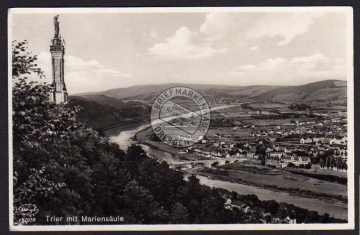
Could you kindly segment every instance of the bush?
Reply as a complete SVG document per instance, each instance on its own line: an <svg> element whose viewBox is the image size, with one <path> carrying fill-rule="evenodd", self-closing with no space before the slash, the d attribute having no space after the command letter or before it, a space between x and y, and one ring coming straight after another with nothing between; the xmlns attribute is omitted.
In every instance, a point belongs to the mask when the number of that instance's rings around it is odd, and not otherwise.
<svg viewBox="0 0 360 235"><path fill-rule="evenodd" d="M294 163L290 162L288 163L288 167L296 167L296 165Z"/></svg>
<svg viewBox="0 0 360 235"><path fill-rule="evenodd" d="M309 163L307 164L306 164L304 168L309 169L311 169L312 165L313 164Z"/></svg>

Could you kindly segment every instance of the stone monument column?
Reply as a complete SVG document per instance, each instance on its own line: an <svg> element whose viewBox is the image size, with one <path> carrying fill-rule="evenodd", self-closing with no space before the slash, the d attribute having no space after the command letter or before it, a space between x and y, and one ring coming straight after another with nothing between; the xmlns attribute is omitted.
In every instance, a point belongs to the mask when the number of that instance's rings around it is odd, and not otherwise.
<svg viewBox="0 0 360 235"><path fill-rule="evenodd" d="M52 45L50 45L50 50L52 57L52 70L53 84L52 82L53 89L50 95L50 102L56 102L57 104L64 103L68 101L68 94L66 88L64 77L64 58L65 50L63 42L59 33L60 28L59 27L58 15L54 17L55 36L52 40Z"/></svg>

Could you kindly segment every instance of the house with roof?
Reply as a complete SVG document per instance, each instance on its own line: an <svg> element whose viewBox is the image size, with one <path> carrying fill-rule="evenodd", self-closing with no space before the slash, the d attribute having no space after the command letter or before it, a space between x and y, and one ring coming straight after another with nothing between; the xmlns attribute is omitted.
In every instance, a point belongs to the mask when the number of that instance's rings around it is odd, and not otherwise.
<svg viewBox="0 0 360 235"><path fill-rule="evenodd" d="M301 164L307 164L311 163L311 161L310 157L306 156L289 155L286 155L281 158L281 162L288 163L293 163L295 165L299 166Z"/></svg>
<svg viewBox="0 0 360 235"><path fill-rule="evenodd" d="M288 216L283 220L285 223L292 224L296 224L296 219L292 219Z"/></svg>
<svg viewBox="0 0 360 235"><path fill-rule="evenodd" d="M330 140L330 144L345 145L347 141L347 138L345 137L340 137L336 138L331 138Z"/></svg>
<svg viewBox="0 0 360 235"><path fill-rule="evenodd" d="M282 125L282 128L286 130L290 130L295 128L297 126L293 123L286 123Z"/></svg>
<svg viewBox="0 0 360 235"><path fill-rule="evenodd" d="M273 137L269 137L269 140L272 142L276 141L276 137L272 136Z"/></svg>
<svg viewBox="0 0 360 235"><path fill-rule="evenodd" d="M283 152L277 151L273 151L268 153L268 158L273 158L278 159L278 160L282 158L283 154Z"/></svg>
<svg viewBox="0 0 360 235"><path fill-rule="evenodd" d="M311 162L310 157L306 156L293 156L294 160L295 160L300 163L307 163Z"/></svg>

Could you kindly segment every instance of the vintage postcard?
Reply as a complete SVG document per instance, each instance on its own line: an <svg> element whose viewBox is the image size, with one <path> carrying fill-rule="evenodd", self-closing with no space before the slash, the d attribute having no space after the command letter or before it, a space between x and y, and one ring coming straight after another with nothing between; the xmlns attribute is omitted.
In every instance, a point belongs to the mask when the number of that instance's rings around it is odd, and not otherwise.
<svg viewBox="0 0 360 235"><path fill-rule="evenodd" d="M14 231L131 230L309 230L355 229L354 188L353 13L352 7L232 7L223 8L14 8L9 10L8 20L9 68L9 145L10 229Z"/></svg>

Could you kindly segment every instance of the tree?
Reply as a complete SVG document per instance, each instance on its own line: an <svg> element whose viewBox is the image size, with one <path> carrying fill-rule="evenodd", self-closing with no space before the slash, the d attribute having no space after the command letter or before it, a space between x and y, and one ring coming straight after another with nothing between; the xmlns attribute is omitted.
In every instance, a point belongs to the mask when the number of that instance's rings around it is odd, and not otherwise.
<svg viewBox="0 0 360 235"><path fill-rule="evenodd" d="M36 63L37 59L37 55L32 55L31 53L27 51L28 47L27 48L28 43L27 40L25 40L21 42L14 40L12 43L12 75L14 79L23 75L34 73L38 75L42 78L44 75L43 71L40 69Z"/></svg>
<svg viewBox="0 0 360 235"><path fill-rule="evenodd" d="M124 191L124 195L120 197L121 204L128 215L133 218L138 223L152 224L157 223L166 223L169 215L167 211L155 200L150 191L146 188L142 186L135 180L129 182L126 187Z"/></svg>
<svg viewBox="0 0 360 235"><path fill-rule="evenodd" d="M62 208L62 213L74 216L89 212L92 199L91 168L88 164L86 156L81 152L85 146L83 136L94 135L93 131L80 123L76 122L75 114L77 108L49 103L47 93L48 89L47 85L28 84L25 79L21 79L13 86L13 148L14 182L14 198L15 208L23 204L31 203L37 206L40 212L38 223L42 222L41 218L45 219L45 214L49 207L55 212L56 208ZM26 190L32 197L22 197L26 195ZM81 142L81 146L76 144Z"/></svg>
<svg viewBox="0 0 360 235"><path fill-rule="evenodd" d="M342 168L346 171L347 171L348 167L346 162L344 160Z"/></svg>
<svg viewBox="0 0 360 235"><path fill-rule="evenodd" d="M188 211L186 207L185 207L180 203L176 203L173 207L171 211L170 218L171 223L179 224L184 223L186 223L188 219Z"/></svg>
<svg viewBox="0 0 360 235"><path fill-rule="evenodd" d="M278 210L280 205L275 200L272 200L268 201L262 201L261 205L262 205L263 209L264 207L266 211L272 213L270 214L274 215L276 214Z"/></svg>
<svg viewBox="0 0 360 235"><path fill-rule="evenodd" d="M257 145L256 148L255 154L256 154L260 155L261 165L265 166L266 164L266 149L264 145Z"/></svg>
<svg viewBox="0 0 360 235"><path fill-rule="evenodd" d="M57 215L68 214L76 216L82 213L88 213L91 207L92 198L91 169L85 156L80 152L84 145L81 135L94 135L93 130L76 121L76 113L79 108L65 105L58 105L49 102L48 97L50 87L45 84L39 84L35 82L28 83L26 75L33 73L43 76L42 71L37 67L36 58L26 51L27 42L14 42L12 50L13 54L13 79L18 79L14 82L12 93L13 97L12 102L13 150L14 204L15 223L19 223L20 216L16 209L22 204L35 204L39 210L37 223L45 222L45 212L52 212ZM60 212L55 209L62 208ZM81 148L77 143L81 143Z"/></svg>
<svg viewBox="0 0 360 235"><path fill-rule="evenodd" d="M331 156L330 159L330 165L331 171L335 166L336 165L334 156Z"/></svg>
<svg viewBox="0 0 360 235"><path fill-rule="evenodd" d="M342 159L340 158L339 157L336 161L336 166L337 170L342 170Z"/></svg>
<svg viewBox="0 0 360 235"><path fill-rule="evenodd" d="M329 156L327 157L326 158L326 165L327 169L329 169L331 164L331 157Z"/></svg>

